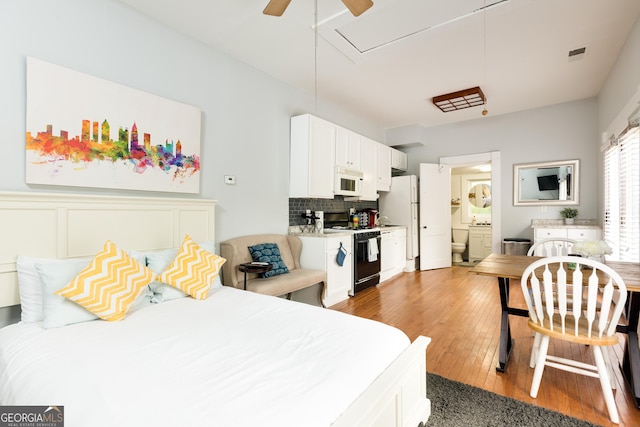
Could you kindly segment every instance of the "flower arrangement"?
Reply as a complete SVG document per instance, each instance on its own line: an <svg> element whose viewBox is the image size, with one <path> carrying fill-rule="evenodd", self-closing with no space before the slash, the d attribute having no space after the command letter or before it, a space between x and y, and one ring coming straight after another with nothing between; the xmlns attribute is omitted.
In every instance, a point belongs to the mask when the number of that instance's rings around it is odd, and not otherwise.
<svg viewBox="0 0 640 427"><path fill-rule="evenodd" d="M585 241L580 241L576 242L573 246L572 251L585 257L601 257L612 254L612 249L606 241L600 240L587 240Z"/></svg>

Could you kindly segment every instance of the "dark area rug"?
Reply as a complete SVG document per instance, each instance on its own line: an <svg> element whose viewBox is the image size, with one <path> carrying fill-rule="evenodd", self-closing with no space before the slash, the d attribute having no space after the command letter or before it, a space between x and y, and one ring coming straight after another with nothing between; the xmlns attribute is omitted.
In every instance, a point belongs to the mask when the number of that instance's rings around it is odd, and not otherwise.
<svg viewBox="0 0 640 427"><path fill-rule="evenodd" d="M427 397L431 400L432 412L426 426L431 427L487 427L491 426L546 427L592 427L596 425L543 408L503 396L433 374L427 373Z"/></svg>

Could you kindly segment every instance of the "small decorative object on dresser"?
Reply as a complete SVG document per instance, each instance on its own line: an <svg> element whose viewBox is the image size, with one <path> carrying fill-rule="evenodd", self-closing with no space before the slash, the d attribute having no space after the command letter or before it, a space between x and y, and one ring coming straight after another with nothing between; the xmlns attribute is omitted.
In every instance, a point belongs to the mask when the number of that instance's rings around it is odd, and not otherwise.
<svg viewBox="0 0 640 427"><path fill-rule="evenodd" d="M578 210L573 208L565 207L560 211L560 215L564 218L565 222L565 224L569 225L573 224L575 219L578 215Z"/></svg>

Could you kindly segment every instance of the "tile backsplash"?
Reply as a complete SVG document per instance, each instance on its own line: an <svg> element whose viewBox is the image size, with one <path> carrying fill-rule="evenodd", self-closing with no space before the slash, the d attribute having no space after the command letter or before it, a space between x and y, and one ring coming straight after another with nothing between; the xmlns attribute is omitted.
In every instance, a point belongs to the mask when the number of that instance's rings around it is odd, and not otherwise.
<svg viewBox="0 0 640 427"><path fill-rule="evenodd" d="M308 209L312 211L337 212L347 212L352 207L359 211L366 208L378 209L378 205L377 201L345 201L343 196L335 196L335 199L320 199L298 198L289 198L289 225L292 226L305 224L305 220L302 216Z"/></svg>

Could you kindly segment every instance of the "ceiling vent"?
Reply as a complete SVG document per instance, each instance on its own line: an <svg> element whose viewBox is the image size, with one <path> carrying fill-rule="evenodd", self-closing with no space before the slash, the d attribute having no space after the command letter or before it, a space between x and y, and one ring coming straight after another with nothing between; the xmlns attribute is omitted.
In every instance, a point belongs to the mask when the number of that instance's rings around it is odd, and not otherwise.
<svg viewBox="0 0 640 427"><path fill-rule="evenodd" d="M568 56L568 60L570 61L574 61L583 58L586 52L586 47L581 47L575 49L569 50Z"/></svg>

